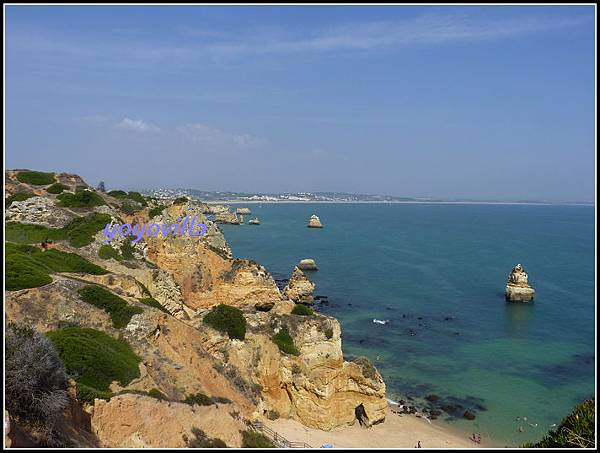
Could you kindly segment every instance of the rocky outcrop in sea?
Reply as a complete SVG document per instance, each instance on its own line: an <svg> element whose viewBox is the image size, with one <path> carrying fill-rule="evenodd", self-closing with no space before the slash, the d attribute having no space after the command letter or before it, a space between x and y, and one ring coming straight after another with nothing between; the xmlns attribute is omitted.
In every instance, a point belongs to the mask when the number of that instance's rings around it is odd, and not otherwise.
<svg viewBox="0 0 600 453"><path fill-rule="evenodd" d="M287 284L283 291L283 295L296 303L309 304L313 304L313 292L315 288L315 285L296 265Z"/></svg>
<svg viewBox="0 0 600 453"><path fill-rule="evenodd" d="M320 221L319 217L316 215L312 215L310 218L307 226L310 228L323 228L323 226Z"/></svg>
<svg viewBox="0 0 600 453"><path fill-rule="evenodd" d="M516 302L527 302L533 300L535 291L528 283L528 276L521 264L517 264L512 270L509 275L505 292L507 301Z"/></svg>

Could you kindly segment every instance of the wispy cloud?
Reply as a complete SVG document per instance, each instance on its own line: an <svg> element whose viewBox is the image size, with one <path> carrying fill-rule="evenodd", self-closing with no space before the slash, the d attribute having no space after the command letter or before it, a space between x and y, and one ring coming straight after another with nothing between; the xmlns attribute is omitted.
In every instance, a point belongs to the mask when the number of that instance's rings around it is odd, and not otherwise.
<svg viewBox="0 0 600 453"><path fill-rule="evenodd" d="M160 132L161 129L156 125L141 120L137 120L131 119L126 117L114 127L124 130L137 132L142 133L151 133Z"/></svg>
<svg viewBox="0 0 600 453"><path fill-rule="evenodd" d="M200 123L182 125L176 129L179 134L194 144L198 145L207 150L240 149L254 148L264 142L264 140L250 134L244 134L228 132Z"/></svg>

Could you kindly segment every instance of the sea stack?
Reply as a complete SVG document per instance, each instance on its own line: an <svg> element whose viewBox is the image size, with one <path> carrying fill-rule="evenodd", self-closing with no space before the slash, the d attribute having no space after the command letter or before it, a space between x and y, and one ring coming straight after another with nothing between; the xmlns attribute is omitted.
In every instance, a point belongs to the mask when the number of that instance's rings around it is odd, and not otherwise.
<svg viewBox="0 0 600 453"><path fill-rule="evenodd" d="M323 225L322 225L318 216L313 214L310 218L307 227L312 228L323 228Z"/></svg>
<svg viewBox="0 0 600 453"><path fill-rule="evenodd" d="M251 214L251 210L249 208L245 207L241 208L237 208L236 210L236 214L247 215Z"/></svg>
<svg viewBox="0 0 600 453"><path fill-rule="evenodd" d="M315 286L303 272L296 266L293 271L291 276L283 292L284 296L296 303L309 304L313 304L313 293Z"/></svg>
<svg viewBox="0 0 600 453"><path fill-rule="evenodd" d="M316 263L313 259L302 259L297 266L299 269L304 270L318 270Z"/></svg>
<svg viewBox="0 0 600 453"><path fill-rule="evenodd" d="M512 302L528 302L533 300L535 291L528 283L528 276L521 264L517 264L512 270L508 278L506 289L506 300Z"/></svg>
<svg viewBox="0 0 600 453"><path fill-rule="evenodd" d="M249 219L248 224L253 225L260 225L260 220L257 218L255 218L250 220Z"/></svg>

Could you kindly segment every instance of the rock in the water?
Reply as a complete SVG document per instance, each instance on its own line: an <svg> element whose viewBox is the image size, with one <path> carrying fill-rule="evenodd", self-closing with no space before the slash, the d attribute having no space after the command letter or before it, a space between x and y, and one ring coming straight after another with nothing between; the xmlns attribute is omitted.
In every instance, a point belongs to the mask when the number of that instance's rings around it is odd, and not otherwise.
<svg viewBox="0 0 600 453"><path fill-rule="evenodd" d="M506 289L506 300L513 302L527 302L533 300L535 291L528 283L528 276L521 264L517 264L512 270L508 278Z"/></svg>
<svg viewBox="0 0 600 453"><path fill-rule="evenodd" d="M236 210L236 214L245 215L247 215L251 214L251 210L249 208L245 207L241 208L237 208Z"/></svg>
<svg viewBox="0 0 600 453"><path fill-rule="evenodd" d="M470 412L472 411L466 410L463 415L464 418L468 420L474 420L476 418L474 413Z"/></svg>
<svg viewBox="0 0 600 453"><path fill-rule="evenodd" d="M323 228L323 226L320 221L319 217L315 215L312 215L309 220L309 222L307 226L310 228Z"/></svg>
<svg viewBox="0 0 600 453"><path fill-rule="evenodd" d="M309 304L313 304L313 293L315 286L302 271L297 267L295 267L289 280L288 283L283 292L284 296L297 303Z"/></svg>
<svg viewBox="0 0 600 453"><path fill-rule="evenodd" d="M249 220L248 224L249 223L251 225L260 225L260 220L257 218L256 218Z"/></svg>
<svg viewBox="0 0 600 453"><path fill-rule="evenodd" d="M318 270L316 263L313 259L302 259L297 266L299 269L304 270Z"/></svg>

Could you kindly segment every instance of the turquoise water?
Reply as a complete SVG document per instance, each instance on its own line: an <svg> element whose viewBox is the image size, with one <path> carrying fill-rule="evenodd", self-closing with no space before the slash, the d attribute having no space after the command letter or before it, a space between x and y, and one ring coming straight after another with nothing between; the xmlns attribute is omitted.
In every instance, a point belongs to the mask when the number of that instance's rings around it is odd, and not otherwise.
<svg viewBox="0 0 600 453"><path fill-rule="evenodd" d="M256 259L277 277L287 276L301 258L315 258L320 270L309 274L317 286L315 294L328 296L329 304L320 310L338 318L342 325L344 355L364 355L370 358L384 375L390 398L412 398L418 402L431 393L439 396L438 404L456 404L473 411L477 417L472 422L462 418L462 408L446 421L469 432L477 432L504 445L516 445L542 437L553 423L557 423L581 400L594 395L594 365L595 359L594 208L589 206L385 204L247 204L260 219L262 225L222 226L236 257ZM506 304L503 294L508 272L519 262L524 265L537 296L533 304ZM307 219L315 212L326 227L320 230L306 228ZM372 323L373 318L391 320L386 326ZM516 421L516 416L527 416L527 422Z"/></svg>

